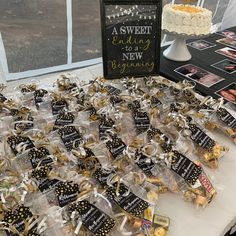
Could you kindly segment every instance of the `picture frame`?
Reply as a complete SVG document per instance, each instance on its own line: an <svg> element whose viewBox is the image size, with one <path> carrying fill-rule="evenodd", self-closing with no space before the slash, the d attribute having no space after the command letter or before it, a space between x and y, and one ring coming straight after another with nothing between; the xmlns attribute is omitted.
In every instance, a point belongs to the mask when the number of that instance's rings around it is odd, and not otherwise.
<svg viewBox="0 0 236 236"><path fill-rule="evenodd" d="M101 12L102 47L104 77L107 79L112 79L126 77L138 77L155 75L159 75L160 60L161 28L162 0L100 0Z"/></svg>

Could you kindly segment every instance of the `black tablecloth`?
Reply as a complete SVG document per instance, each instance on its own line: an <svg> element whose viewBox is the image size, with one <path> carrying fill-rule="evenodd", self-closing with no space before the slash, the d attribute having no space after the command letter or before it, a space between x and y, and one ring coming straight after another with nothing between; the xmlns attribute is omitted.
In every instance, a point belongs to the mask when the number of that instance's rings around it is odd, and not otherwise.
<svg viewBox="0 0 236 236"><path fill-rule="evenodd" d="M234 61L234 60L219 54L214 51L228 46L215 42L220 39L225 37L217 34L213 34L203 39L207 41L216 44L216 46L208 49L202 50L198 50L194 48L188 46L189 50L192 55L192 60L185 62L177 62L166 59L163 55L163 51L168 47L163 47L161 53L160 71L160 75L162 75L174 81L179 81L187 78L175 72L174 70L179 67L188 64L192 64L213 73L225 78L225 80L214 85L209 88L197 83L196 88L202 95L210 95L216 98L219 97L214 93L217 91L236 81L236 72L232 74L229 74L213 67L211 65L220 61L227 59ZM236 32L236 26L227 30ZM196 41L195 39L191 41Z"/></svg>

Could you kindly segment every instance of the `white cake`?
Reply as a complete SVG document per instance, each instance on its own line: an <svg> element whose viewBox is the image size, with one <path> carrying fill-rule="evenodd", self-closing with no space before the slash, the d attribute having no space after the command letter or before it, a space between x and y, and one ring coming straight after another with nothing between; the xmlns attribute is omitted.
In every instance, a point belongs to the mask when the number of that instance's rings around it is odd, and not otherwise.
<svg viewBox="0 0 236 236"><path fill-rule="evenodd" d="M175 32L183 34L192 35L205 35L210 33L211 24L212 20L212 13L210 10L203 8L190 5L176 4L168 4L164 6L162 18L162 29L172 32Z"/></svg>

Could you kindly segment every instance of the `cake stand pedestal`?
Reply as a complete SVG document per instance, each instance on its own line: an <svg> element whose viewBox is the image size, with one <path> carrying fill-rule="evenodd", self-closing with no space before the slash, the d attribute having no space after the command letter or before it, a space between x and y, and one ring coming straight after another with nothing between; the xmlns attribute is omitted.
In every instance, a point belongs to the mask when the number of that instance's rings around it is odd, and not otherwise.
<svg viewBox="0 0 236 236"><path fill-rule="evenodd" d="M163 32L167 34L175 37L174 41L172 43L163 53L164 57L165 57L170 60L182 62L187 61L189 61L192 57L190 53L186 44L186 40L189 39L193 39L198 38L196 39L202 38L208 36L206 35L199 35L197 36L195 35L179 34L175 32L170 32L166 30L163 30Z"/></svg>

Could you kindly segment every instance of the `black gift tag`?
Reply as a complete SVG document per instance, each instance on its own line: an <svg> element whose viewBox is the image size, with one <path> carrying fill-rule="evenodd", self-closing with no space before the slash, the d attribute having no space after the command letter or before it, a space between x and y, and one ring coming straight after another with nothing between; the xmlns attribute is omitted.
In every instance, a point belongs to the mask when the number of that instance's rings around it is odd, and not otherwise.
<svg viewBox="0 0 236 236"><path fill-rule="evenodd" d="M155 167L155 163L149 158L142 153L141 153L137 151L135 155L135 159L136 158L135 162L138 166L146 175L150 177L150 176L154 175L152 173L153 168Z"/></svg>
<svg viewBox="0 0 236 236"><path fill-rule="evenodd" d="M48 165L42 165L44 166L39 166L38 168L33 170L31 174L31 176L37 180L38 181L39 181L48 177L48 175L52 169L52 166Z"/></svg>
<svg viewBox="0 0 236 236"><path fill-rule="evenodd" d="M194 98L192 102L194 103L198 103L199 104L198 107L199 110L203 109L211 111L214 111L213 108L205 104L201 104L201 101L200 100L196 101L197 100L195 97L195 100ZM197 102L200 101L200 104Z"/></svg>
<svg viewBox="0 0 236 236"><path fill-rule="evenodd" d="M60 136L67 150L70 151L74 148L78 148L80 143L82 142L82 137L78 130L73 126L64 126L58 130Z"/></svg>
<svg viewBox="0 0 236 236"><path fill-rule="evenodd" d="M124 210L132 215L132 216L137 217L141 217L145 209L149 208L149 204L145 201L140 198L133 193L129 191L129 189L122 183L120 184L119 191L118 190L119 194L117 197L116 193L116 189L117 183L116 184L115 182L114 187L108 187L108 188L106 192L108 198L112 200Z"/></svg>
<svg viewBox="0 0 236 236"><path fill-rule="evenodd" d="M178 113L180 109L179 108L178 104L176 103L171 103L170 106L170 112L177 113Z"/></svg>
<svg viewBox="0 0 236 236"><path fill-rule="evenodd" d="M85 152L85 158L94 157L95 155L91 149L86 147L83 147Z"/></svg>
<svg viewBox="0 0 236 236"><path fill-rule="evenodd" d="M128 108L132 111L136 111L141 108L141 105L139 101L137 100L133 101L133 102L128 104Z"/></svg>
<svg viewBox="0 0 236 236"><path fill-rule="evenodd" d="M72 82L68 83L66 87L65 88L66 91L70 91L76 88L77 88L77 84L75 83L70 83Z"/></svg>
<svg viewBox="0 0 236 236"><path fill-rule="evenodd" d="M119 95L121 92L121 90L114 87L110 85L108 85L104 87L108 92L109 95Z"/></svg>
<svg viewBox="0 0 236 236"><path fill-rule="evenodd" d="M146 112L136 111L135 111L133 115L134 121L135 122L135 126L137 130L138 133L142 133L148 130L148 129L150 125L150 121L147 113Z"/></svg>
<svg viewBox="0 0 236 236"><path fill-rule="evenodd" d="M173 145L170 143L163 143L160 145L164 153L168 153L172 151Z"/></svg>
<svg viewBox="0 0 236 236"><path fill-rule="evenodd" d="M20 129L22 131L27 130L33 128L34 124L33 123L34 119L29 111L28 113L27 113L23 115L19 109L12 109L11 108L10 113L13 117L14 122L16 122L14 126L14 129ZM21 108L21 109L25 109L24 108L28 110L28 108L22 107ZM29 121L31 122L26 122Z"/></svg>
<svg viewBox="0 0 236 236"><path fill-rule="evenodd" d="M43 102L43 98L47 93L48 95L48 91L44 89L38 89L40 90L36 90L34 93L34 98L36 107L38 107L39 104Z"/></svg>
<svg viewBox="0 0 236 236"><path fill-rule="evenodd" d="M106 142L106 146L109 150L113 158L117 160L118 159L122 158L123 151L125 150L126 146L126 144L121 140L123 139L121 139L116 136L112 136L112 140L110 140Z"/></svg>
<svg viewBox="0 0 236 236"><path fill-rule="evenodd" d="M54 188L61 182L57 179L53 179L46 178L42 179L39 182L38 189L44 194L52 190L52 189L56 189Z"/></svg>
<svg viewBox="0 0 236 236"><path fill-rule="evenodd" d="M38 147L40 148L33 148L29 151L28 155L29 157L33 168L36 168L40 162L40 165L46 165L52 163L53 163L53 161L51 157L47 157L51 154L49 152L46 148L42 147Z"/></svg>
<svg viewBox="0 0 236 236"><path fill-rule="evenodd" d="M226 124L226 125L234 130L236 130L236 118L231 114L224 108L219 108L219 111L218 109L217 114L220 120Z"/></svg>
<svg viewBox="0 0 236 236"><path fill-rule="evenodd" d="M10 113L13 117L18 115L19 113L19 109L12 109L11 108Z"/></svg>
<svg viewBox="0 0 236 236"><path fill-rule="evenodd" d="M14 128L15 129L19 129L23 131L33 128L34 124L33 123L34 119L31 114L28 114L27 118L23 118L22 116L17 116L13 118L14 122L16 122L18 123L15 123ZM26 121L30 121L29 123Z"/></svg>
<svg viewBox="0 0 236 236"><path fill-rule="evenodd" d="M79 193L79 188L78 184L75 184L71 182L60 182L56 185L55 192L55 193L57 197L59 206L62 207L63 207L69 204L70 203L74 202L77 198Z"/></svg>
<svg viewBox="0 0 236 236"><path fill-rule="evenodd" d="M83 105L84 100L85 96L85 93L83 89L78 87L76 83L70 83L67 88L64 89L69 92L71 96L75 97L77 99L77 103L81 105Z"/></svg>
<svg viewBox="0 0 236 236"><path fill-rule="evenodd" d="M186 182L192 185L194 185L202 172L202 168L201 167L197 165L185 156L177 151L172 152L174 153L171 160L171 170L172 170L185 180L186 180Z"/></svg>
<svg viewBox="0 0 236 236"><path fill-rule="evenodd" d="M154 135L162 135L163 134L159 129L152 127L150 127L147 131L147 136L149 140L154 139L152 138L156 136Z"/></svg>
<svg viewBox="0 0 236 236"><path fill-rule="evenodd" d="M112 119L105 116L102 116L99 121L99 133L100 139L102 139L106 137L107 135L107 131L111 130L113 127L115 123Z"/></svg>
<svg viewBox="0 0 236 236"><path fill-rule="evenodd" d="M147 136L149 140L153 139L154 137L158 135L163 143L167 143L172 145L172 142L169 137L168 137L160 130L151 126L147 131Z"/></svg>
<svg viewBox="0 0 236 236"><path fill-rule="evenodd" d="M205 132L201 130L198 126L194 124L190 124L189 126L190 132L191 130L191 135L190 137L196 144L205 149L210 152L215 145L215 141L210 138Z"/></svg>
<svg viewBox="0 0 236 236"><path fill-rule="evenodd" d="M85 95L86 95L83 89L79 89L78 93L80 93L76 95L77 100L77 104L78 104L82 106L84 106L85 99Z"/></svg>
<svg viewBox="0 0 236 236"><path fill-rule="evenodd" d="M102 187L106 187L107 186L107 182L108 178L109 178L116 173L115 172L114 170L109 170L101 168L97 169L96 169L93 174L93 178L95 178L99 183Z"/></svg>
<svg viewBox="0 0 236 236"><path fill-rule="evenodd" d="M166 90L169 90L169 86L163 83L156 83L155 87L162 91L165 91L166 93Z"/></svg>
<svg viewBox="0 0 236 236"><path fill-rule="evenodd" d="M57 129L58 126L64 126L72 124L74 122L75 116L72 114L74 113L63 111L59 113L56 119L54 127L54 130Z"/></svg>
<svg viewBox="0 0 236 236"><path fill-rule="evenodd" d="M170 90L171 94L178 98L182 95L182 92L183 90L173 87L175 86L170 86Z"/></svg>
<svg viewBox="0 0 236 236"><path fill-rule="evenodd" d="M102 211L98 209L95 205L90 204L87 200L83 200L73 204L69 207L69 214L70 214L75 211L79 213L82 223L82 225L90 231L93 235L98 236L103 236L108 235L115 225L115 220Z"/></svg>
<svg viewBox="0 0 236 236"><path fill-rule="evenodd" d="M4 226L9 227L9 226L13 227L20 233L21 233L25 230L26 222L30 220L33 216L29 208L22 205L20 205L13 211L9 211L5 213L4 214L3 223L4 221ZM29 231L27 235L33 235L38 236L40 235L36 233L37 231L37 222ZM10 231L6 230L5 231L7 235L8 236L19 236L22 234L16 234ZM33 223L33 222L35 219L31 222Z"/></svg>
<svg viewBox="0 0 236 236"><path fill-rule="evenodd" d="M111 96L110 98L110 102L114 107L114 105L119 104L125 101L120 97L118 96Z"/></svg>
<svg viewBox="0 0 236 236"><path fill-rule="evenodd" d="M0 102L3 102L7 100L7 99L4 95L0 93Z"/></svg>
<svg viewBox="0 0 236 236"><path fill-rule="evenodd" d="M82 97L77 97L77 104L82 105L80 106L84 106L85 98L85 96L80 96Z"/></svg>
<svg viewBox="0 0 236 236"><path fill-rule="evenodd" d="M152 96L151 99L151 106L154 107L159 107L161 104L162 106L162 102L155 96Z"/></svg>
<svg viewBox="0 0 236 236"><path fill-rule="evenodd" d="M48 176L50 172L52 169L52 167L48 165L43 165L45 166L41 166L31 172L33 173L31 174L32 178L35 178L38 182L38 188L42 193L46 193L55 188L55 187L60 181L56 179L50 179Z"/></svg>
<svg viewBox="0 0 236 236"><path fill-rule="evenodd" d="M184 90L182 90L183 95L185 98L187 102L188 102L194 98L195 98L195 93L193 91L186 89ZM197 100L199 105L201 102L200 100L196 98L196 102Z"/></svg>
<svg viewBox="0 0 236 236"><path fill-rule="evenodd" d="M11 149L16 156L17 154L29 149L33 148L34 146L33 142L30 139L30 138L22 136L18 135L20 136L11 136L7 139L7 143L9 144Z"/></svg>
<svg viewBox="0 0 236 236"><path fill-rule="evenodd" d="M63 112L63 110L68 108L68 102L67 104L66 100L62 99L60 100L54 100L51 102L52 110L52 114L54 115L58 115L62 110Z"/></svg>
<svg viewBox="0 0 236 236"><path fill-rule="evenodd" d="M92 106L89 107L85 110L89 112L89 118L92 120L97 120L97 119L99 116L97 113L96 109Z"/></svg>

